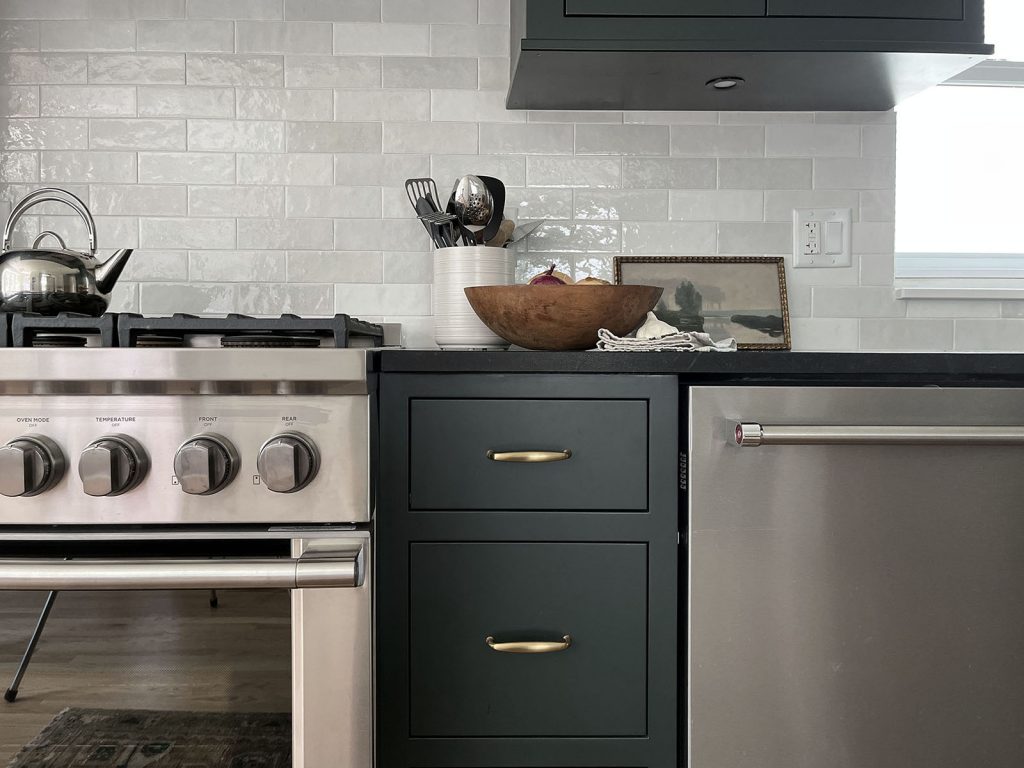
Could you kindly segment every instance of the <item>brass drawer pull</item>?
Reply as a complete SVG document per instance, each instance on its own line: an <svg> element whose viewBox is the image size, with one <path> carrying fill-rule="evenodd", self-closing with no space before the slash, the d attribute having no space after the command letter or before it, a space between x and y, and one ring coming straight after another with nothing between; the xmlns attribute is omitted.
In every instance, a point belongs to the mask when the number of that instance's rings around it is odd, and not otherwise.
<svg viewBox="0 0 1024 768"><path fill-rule="evenodd" d="M531 463L543 463L569 460L572 456L572 450L567 449L560 451L519 451L497 452L489 449L486 455L489 460L500 462Z"/></svg>
<svg viewBox="0 0 1024 768"><path fill-rule="evenodd" d="M572 644L571 636L566 634L560 642L529 641L497 643L493 636L488 636L485 641L490 648L499 652L521 654L537 654L552 653L567 650Z"/></svg>

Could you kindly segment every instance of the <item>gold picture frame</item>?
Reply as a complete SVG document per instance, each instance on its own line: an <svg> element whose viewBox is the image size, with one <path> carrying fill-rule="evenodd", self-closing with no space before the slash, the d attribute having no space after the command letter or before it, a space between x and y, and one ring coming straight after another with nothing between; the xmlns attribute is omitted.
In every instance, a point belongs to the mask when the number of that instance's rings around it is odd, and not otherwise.
<svg viewBox="0 0 1024 768"><path fill-rule="evenodd" d="M710 333L717 340L731 336L737 339L737 348L742 350L787 351L791 349L791 334L784 261L783 257L716 257L690 256L670 257L620 256L613 259L615 284L644 284L665 287L665 292L654 312L660 319L682 330L700 330ZM705 308L705 302L711 296L716 309L710 311ZM745 268L752 273L740 281L730 273L741 275ZM731 297L728 287L734 287Z"/></svg>

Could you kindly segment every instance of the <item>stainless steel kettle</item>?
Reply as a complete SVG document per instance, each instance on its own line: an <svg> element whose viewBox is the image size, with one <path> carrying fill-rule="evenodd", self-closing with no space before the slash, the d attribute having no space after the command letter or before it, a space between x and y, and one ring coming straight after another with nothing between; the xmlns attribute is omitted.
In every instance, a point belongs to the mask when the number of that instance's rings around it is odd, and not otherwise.
<svg viewBox="0 0 1024 768"><path fill-rule="evenodd" d="M121 249L101 263L96 258L96 229L94 220L87 207L77 196L59 188L43 188L29 194L14 207L4 229L0 262L0 312L34 312L46 315L55 315L61 312L75 312L97 316L105 311L109 303L109 294L132 253L131 249ZM57 202L67 205L77 212L87 226L90 250L88 254L69 249L59 235L51 231L40 232L30 248L10 248L10 239L17 221L31 208L44 202ZM48 237L55 239L60 248L41 248L40 243Z"/></svg>

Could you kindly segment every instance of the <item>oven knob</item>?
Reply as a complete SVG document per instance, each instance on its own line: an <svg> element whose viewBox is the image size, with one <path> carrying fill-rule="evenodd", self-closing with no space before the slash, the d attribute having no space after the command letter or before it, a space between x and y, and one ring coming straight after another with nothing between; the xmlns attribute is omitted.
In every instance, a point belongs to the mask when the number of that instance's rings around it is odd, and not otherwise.
<svg viewBox="0 0 1024 768"><path fill-rule="evenodd" d="M185 442L178 450L174 459L174 471L181 488L185 493L197 495L208 495L216 493L229 484L237 474L239 461L237 452L232 443L220 435L206 433L194 437Z"/></svg>
<svg viewBox="0 0 1024 768"><path fill-rule="evenodd" d="M257 459L257 468L263 484L271 491L282 493L290 493L300 490L310 483L318 472L320 464L319 452L314 442L308 436L295 432L286 432L273 437L262 446Z"/></svg>
<svg viewBox="0 0 1024 768"><path fill-rule="evenodd" d="M96 497L121 495L131 490L141 483L149 469L149 459L143 446L136 439L123 435L113 435L101 438L89 444L82 453L79 460L78 468L85 493Z"/></svg>
<svg viewBox="0 0 1024 768"><path fill-rule="evenodd" d="M54 441L42 436L25 436L12 440L0 448L0 494L9 497L34 496L49 490L62 479L66 466L66 460L60 448Z"/></svg>

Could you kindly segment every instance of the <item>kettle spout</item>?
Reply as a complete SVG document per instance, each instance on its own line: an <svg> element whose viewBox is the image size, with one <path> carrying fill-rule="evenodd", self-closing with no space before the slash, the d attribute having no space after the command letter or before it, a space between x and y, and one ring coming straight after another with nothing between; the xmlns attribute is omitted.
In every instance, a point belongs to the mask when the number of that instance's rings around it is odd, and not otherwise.
<svg viewBox="0 0 1024 768"><path fill-rule="evenodd" d="M97 290L103 294L107 294L111 291L131 256L133 249L120 249L101 264L96 267L94 273Z"/></svg>

